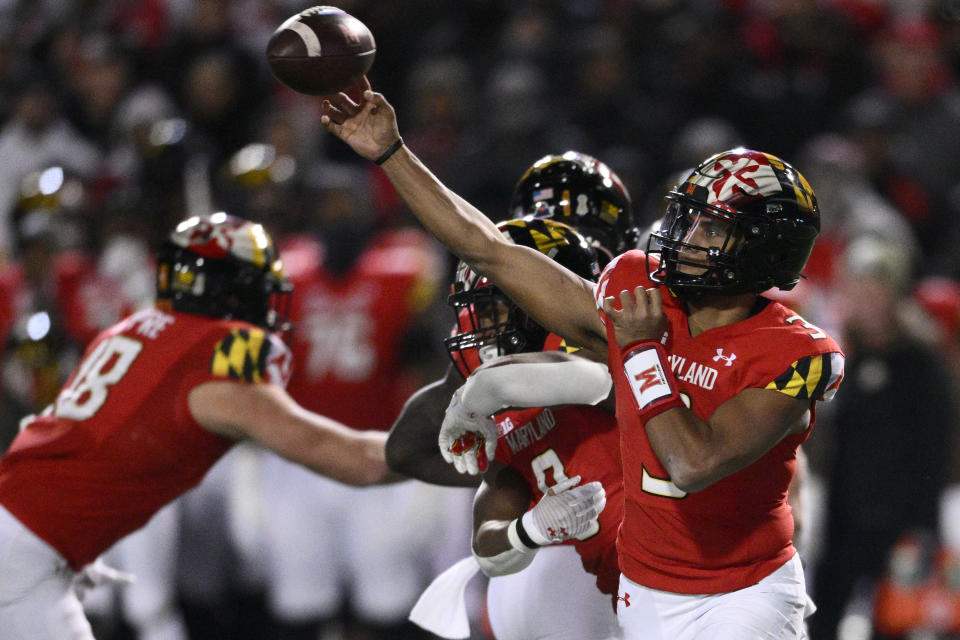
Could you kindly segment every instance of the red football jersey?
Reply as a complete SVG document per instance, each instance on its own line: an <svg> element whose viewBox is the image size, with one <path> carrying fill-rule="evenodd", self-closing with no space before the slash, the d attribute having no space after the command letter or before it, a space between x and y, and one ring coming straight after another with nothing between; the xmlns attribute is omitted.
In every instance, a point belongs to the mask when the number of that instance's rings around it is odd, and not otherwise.
<svg viewBox="0 0 960 640"><path fill-rule="evenodd" d="M498 428L497 460L519 471L528 482L531 492L531 508L539 502L547 488L569 477L581 475L581 484L599 480L605 489L607 502L598 519L599 529L582 539L568 541L563 544L573 544L580 555L585 570L597 576L597 585L602 592L613 595L617 592L620 571L617 564L616 537L623 511L623 486L621 477L619 441L615 417L607 411L593 406L567 406L560 408L528 409L504 412L495 416Z"/></svg>
<svg viewBox="0 0 960 640"><path fill-rule="evenodd" d="M687 494L675 487L652 449L624 371L612 324L607 322L608 365L614 379L624 475L625 502L623 526L618 540L621 570L629 579L648 587L677 593L698 594L728 592L754 584L787 561L796 552L792 546L793 520L785 497L796 466L796 450L810 432L786 437L754 463L698 492ZM830 400L842 378L844 357L838 345L827 334L781 304L770 301L762 311L742 321L691 337L684 304L664 287L659 287L669 324L663 343L682 398L700 418L707 421L720 404L748 388L773 389L810 402L812 428L816 400ZM639 286L656 287L647 277L645 254L632 250L611 262L601 275L596 292L598 302Z"/></svg>
<svg viewBox="0 0 960 640"><path fill-rule="evenodd" d="M359 429L388 430L408 397L421 383L405 375L399 345L417 317L435 297L443 271L440 254L425 233L413 230L381 234L366 250L349 272L341 277L335 277L322 265L322 248L313 238L295 237L285 245L282 254L286 271L294 287L291 315L294 326L287 338L294 355L295 365L289 388L290 393L302 406Z"/></svg>
<svg viewBox="0 0 960 640"><path fill-rule="evenodd" d="M127 318L99 335L90 345L53 405L29 422L0 461L0 502L33 532L60 552L75 570L90 562L122 537L144 525L162 506L199 483L210 467L229 449L233 442L205 430L196 423L188 408L188 393L199 384L212 379L230 379L246 383L285 383L290 371L290 352L276 336L244 322L147 309Z"/></svg>

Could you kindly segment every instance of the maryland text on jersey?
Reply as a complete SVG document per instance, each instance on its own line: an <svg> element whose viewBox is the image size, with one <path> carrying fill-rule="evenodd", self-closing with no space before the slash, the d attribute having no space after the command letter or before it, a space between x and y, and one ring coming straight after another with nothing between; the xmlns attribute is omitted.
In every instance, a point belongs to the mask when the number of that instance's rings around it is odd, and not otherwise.
<svg viewBox="0 0 960 640"><path fill-rule="evenodd" d="M509 415L498 421L498 432L514 454L544 438L557 424L556 418L549 408L544 408L535 418L519 425L515 424Z"/></svg>

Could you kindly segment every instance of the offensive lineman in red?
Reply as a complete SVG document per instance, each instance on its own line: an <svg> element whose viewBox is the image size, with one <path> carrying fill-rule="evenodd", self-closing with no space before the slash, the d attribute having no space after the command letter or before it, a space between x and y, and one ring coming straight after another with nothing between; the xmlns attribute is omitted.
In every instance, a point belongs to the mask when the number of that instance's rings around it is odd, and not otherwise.
<svg viewBox="0 0 960 640"><path fill-rule="evenodd" d="M442 636L459 626L447 620L433 621L430 611L457 611L457 603L444 601L459 592L479 567L488 578L487 613L495 637L505 640L535 637L545 639L608 640L621 637L610 599L616 592L619 576L615 545L623 503L618 435L612 409L588 405L605 401L613 384L603 364L569 353L564 342L535 323L497 288L461 262L448 302L458 311L455 333L444 341L456 369L447 379L455 388L431 400L430 388L410 400L388 441L388 462L397 470L427 469L424 478L434 481L431 458L438 458L437 439L443 425L431 423L427 402L440 410L443 423L451 417L495 422L496 453L474 499L472 556L448 569L425 591L410 619ZM527 217L497 223L500 230L516 244L534 248L570 270L594 281L599 274L596 247L571 227L551 219ZM573 164L592 160L588 156L568 154L563 162ZM537 394L517 380L537 379ZM594 186L590 174L575 187ZM527 407L553 406L500 412L503 407ZM563 174L572 190L577 175ZM414 448L429 430L425 449ZM453 473L455 481L471 477ZM583 189L596 198L597 189Z"/></svg>
<svg viewBox="0 0 960 640"><path fill-rule="evenodd" d="M211 466L239 439L249 438L294 461L346 483L364 485L393 480L386 466L384 452L385 434L357 432L297 405L284 390L290 367L290 353L275 332L286 324L278 306L290 295L273 242L261 226L223 213L183 221L170 236L158 259L157 306L130 316L96 337L52 406L39 415L26 417L23 429L0 461L0 627L4 640L92 640L92 634L72 585L80 572L119 539L144 525L160 507L199 483Z"/></svg>
<svg viewBox="0 0 960 640"><path fill-rule="evenodd" d="M454 334L444 341L454 365L444 378L413 395L395 424L387 444L387 462L397 473L441 484L475 482L477 477L456 472L443 462L441 451L460 450L464 441L438 446L438 436L451 415L487 421L488 413L506 406L581 405L505 412L496 416L498 439L496 455L474 500L474 555L448 568L423 594L409 619L440 635L468 628L463 599L449 599L462 591L479 566L489 578L486 611L496 638L608 639L622 637L611 603L619 581L615 542L622 515L623 498L618 435L612 406L584 406L605 399L613 385L605 365L570 353L565 341L541 328L491 283L461 262L448 301L458 312ZM635 246L639 233L628 193L619 177L605 164L586 154L570 150L541 157L526 170L514 189L510 209L517 219L501 222L496 226L515 243L534 248L582 277L595 281L601 267L626 248ZM529 536L525 544L517 534L519 521L528 517ZM533 379L539 382L536 395L527 385L511 381ZM445 618L452 611L463 611L463 617ZM577 477L581 478L579 485L562 490ZM469 456L458 456L453 462L469 461Z"/></svg>
<svg viewBox="0 0 960 640"><path fill-rule="evenodd" d="M819 230L819 212L812 189L795 168L772 155L738 148L707 158L671 192L662 227L648 242L647 252L630 251L608 265L597 285L577 276L534 251L505 242L488 218L439 182L402 143L392 106L368 88L358 104L343 93L323 102L323 124L365 158L378 161L418 219L447 247L502 289L544 327L574 343L608 354L608 370L614 378L624 471L625 515L618 541L621 571L618 617L627 639L805 638L803 618L809 611L802 568L791 541L792 520L785 496L796 464L796 448L810 433L817 401L830 399L842 378L843 353L829 336L782 305L759 294L773 287L788 290L798 282Z"/></svg>

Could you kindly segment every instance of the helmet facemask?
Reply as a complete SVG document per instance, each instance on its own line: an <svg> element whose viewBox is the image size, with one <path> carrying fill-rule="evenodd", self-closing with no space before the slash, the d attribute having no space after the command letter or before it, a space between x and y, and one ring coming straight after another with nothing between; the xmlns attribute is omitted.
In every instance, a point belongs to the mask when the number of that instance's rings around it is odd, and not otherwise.
<svg viewBox="0 0 960 640"><path fill-rule="evenodd" d="M669 204L659 232L652 233L647 244L648 271L652 280L662 284L666 284L679 293L690 292L701 292L733 293L739 280L737 257L744 242L735 216L697 204L676 199ZM660 255L659 263L655 270L651 270L649 260L652 255Z"/></svg>
<svg viewBox="0 0 960 640"><path fill-rule="evenodd" d="M483 363L505 355L543 350L549 333L518 306L501 290L466 263L459 262L448 302L457 313L457 325L452 336L444 341L451 359L465 377ZM595 282L599 274L596 249L579 233L564 223L532 217L524 217L498 223L498 229L511 243L537 250L581 277Z"/></svg>
<svg viewBox="0 0 960 640"><path fill-rule="evenodd" d="M542 349L547 333L544 329L534 322L516 305L495 286L485 284L472 289L453 293L447 300L457 313L457 325L455 334L443 340L451 359L465 377L469 375L481 364L493 361L501 356Z"/></svg>

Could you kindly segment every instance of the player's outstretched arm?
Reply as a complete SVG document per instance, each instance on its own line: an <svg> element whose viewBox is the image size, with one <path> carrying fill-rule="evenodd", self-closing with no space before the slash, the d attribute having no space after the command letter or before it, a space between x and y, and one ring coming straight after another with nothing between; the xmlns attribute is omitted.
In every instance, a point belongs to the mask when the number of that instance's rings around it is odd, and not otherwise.
<svg viewBox="0 0 960 640"><path fill-rule="evenodd" d="M606 399L612 388L612 381L605 363L593 361L576 354L553 351L512 354L481 365L466 382L462 397L463 406L471 411L486 415L508 408L541 407L574 404L597 404Z"/></svg>
<svg viewBox="0 0 960 640"><path fill-rule="evenodd" d="M210 431L235 440L248 439L253 440L285 458L303 465L318 473L347 484L362 486L398 481L405 478L391 472L386 463L385 446L387 434L383 432L355 430L329 418L311 412L297 404L281 386L274 384L245 384L228 381L209 381L196 386L189 394L189 410L200 425Z"/></svg>
<svg viewBox="0 0 960 640"><path fill-rule="evenodd" d="M507 355L480 366L454 394L443 418L438 437L440 455L460 473L476 475L487 471L488 462L494 459L497 445L497 429L491 415L510 408L540 407L573 404L598 404L608 397L612 384L606 365L572 354L557 352L535 352Z"/></svg>
<svg viewBox="0 0 960 640"><path fill-rule="evenodd" d="M395 112L383 95L371 91L368 83L364 81L365 90L359 104L343 93L324 101L322 121L328 130L342 139L363 157L380 163L396 190L420 222L450 250L496 284L541 325L573 342L600 351L604 350L605 334L597 316L593 293L593 284L564 268L538 251L513 244L505 239L490 219L439 181L405 145L395 146L400 139Z"/></svg>
<svg viewBox="0 0 960 640"><path fill-rule="evenodd" d="M475 487L479 485L479 477L459 473L443 459L437 445L437 439L451 396L463 383L463 378L452 364L443 379L434 382L420 389L409 398L389 433L386 444L386 457L388 465L394 472L436 485Z"/></svg>

